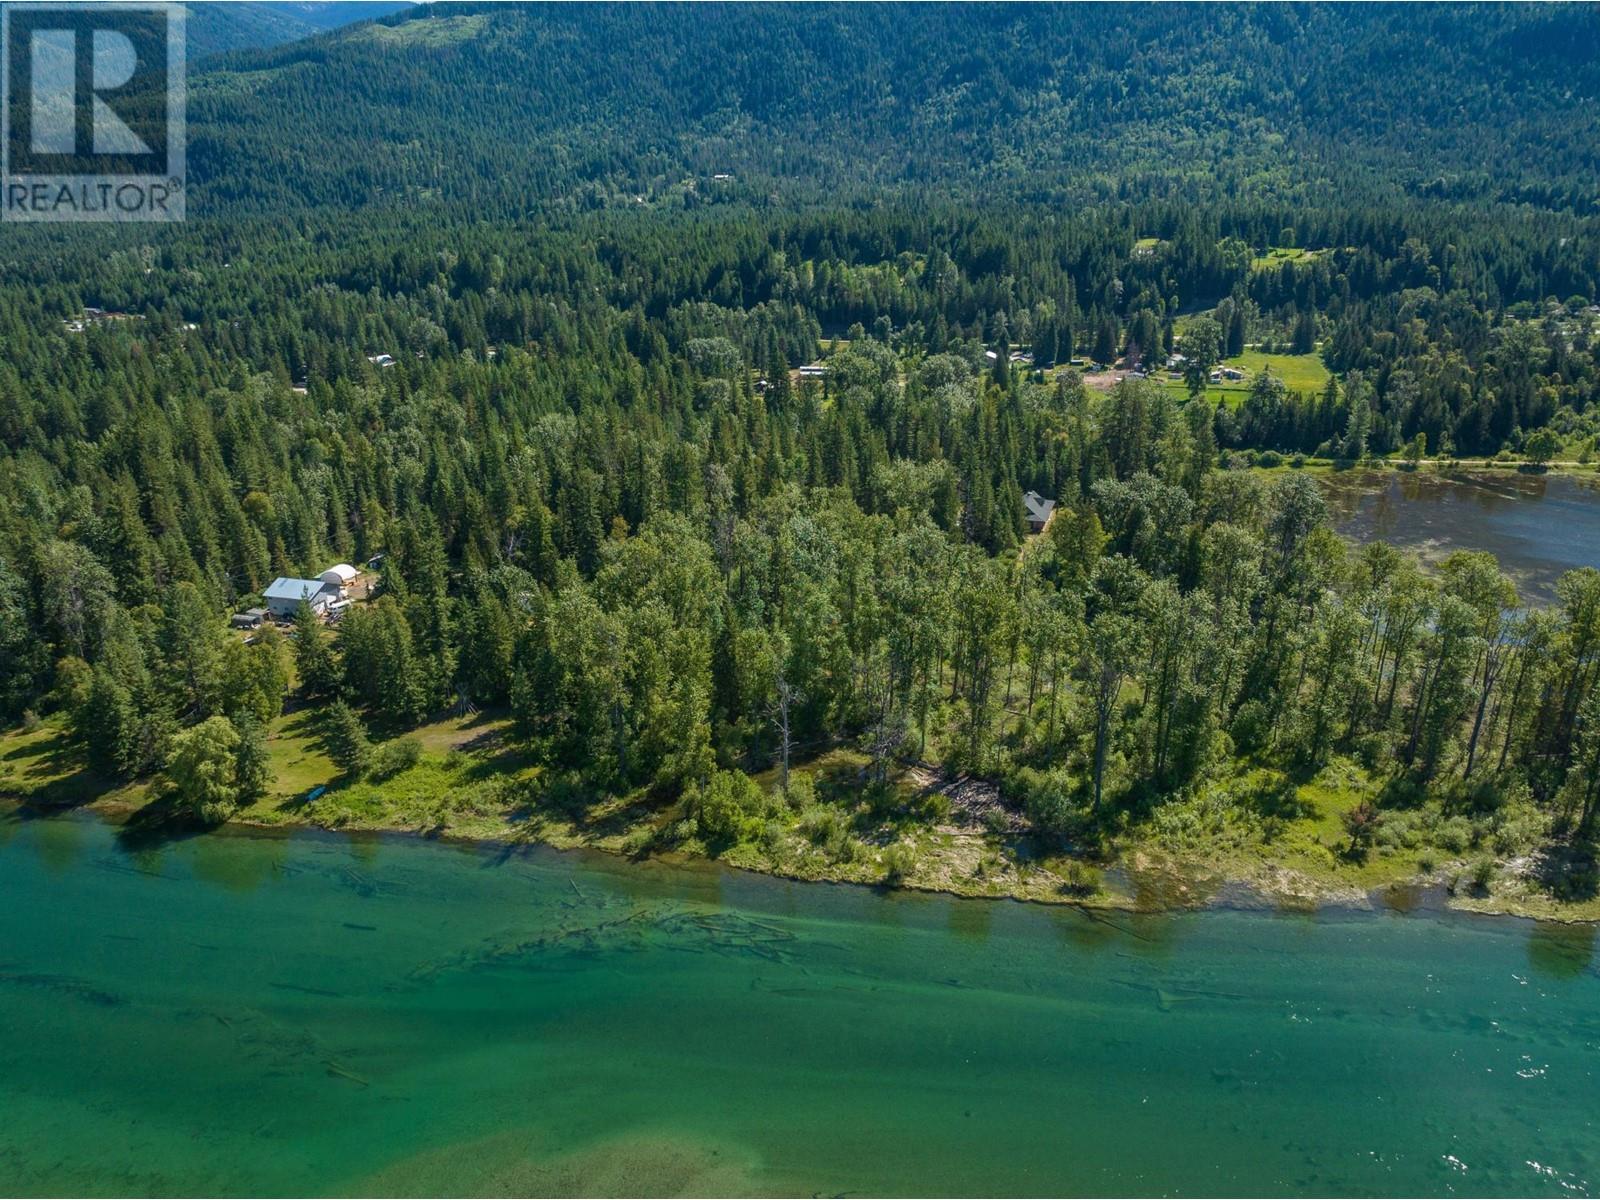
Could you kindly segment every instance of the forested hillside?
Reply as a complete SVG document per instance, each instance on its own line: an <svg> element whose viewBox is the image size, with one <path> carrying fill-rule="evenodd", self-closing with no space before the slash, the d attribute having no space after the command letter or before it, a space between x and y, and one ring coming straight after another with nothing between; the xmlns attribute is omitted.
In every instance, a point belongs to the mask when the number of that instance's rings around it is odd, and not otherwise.
<svg viewBox="0 0 1600 1200"><path fill-rule="evenodd" d="M1600 218L1595 217L1595 122L1594 8L1087 7L451 7L401 15L276 50L224 55L193 79L191 221L173 227L4 227L0 259L0 719L31 737L55 729L87 788L138 780L212 819L279 787L266 768L287 701L311 713L344 782L422 770L407 732L447 711L495 713L527 765L462 801L505 814L637 805L662 843L779 854L793 822L841 862L854 850L799 768L830 751L859 756L876 820L922 818L886 781L893 763L928 762L992 781L1041 846L1090 853L1134 827L1270 838L1296 817L1299 785L1334 796L1354 856L1386 837L1420 855L1577 847L1562 888L1595 887L1589 839L1600 816L1600 572L1573 572L1550 610L1529 611L1492 559L1466 554L1432 574L1381 544L1356 551L1333 534L1310 470L1467 456L1588 465L1600 449ZM310 615L247 642L224 624L274 578L380 561L376 590L330 630ZM1058 502L1043 536L1029 538L1024 494Z"/></svg>
<svg viewBox="0 0 1600 1200"><path fill-rule="evenodd" d="M259 0L247 3L202 2L186 4L185 32L187 60L192 68L208 57L228 51L263 49L322 33L355 22L375 19L407 7L404 3L381 1L368 3L345 0Z"/></svg>
<svg viewBox="0 0 1600 1200"><path fill-rule="evenodd" d="M1411 196L1534 204L1592 214L1599 199L1600 13L1592 6L1269 5L429 5L352 31L223 61L191 81L190 164L202 184L194 203L229 209L455 198L498 212L518 212L534 198L592 207L679 196L685 175L697 180L697 198L870 196L884 190L962 194L1007 206L1050 198L1079 202L1172 196L1190 202L1255 193L1284 198Z"/></svg>

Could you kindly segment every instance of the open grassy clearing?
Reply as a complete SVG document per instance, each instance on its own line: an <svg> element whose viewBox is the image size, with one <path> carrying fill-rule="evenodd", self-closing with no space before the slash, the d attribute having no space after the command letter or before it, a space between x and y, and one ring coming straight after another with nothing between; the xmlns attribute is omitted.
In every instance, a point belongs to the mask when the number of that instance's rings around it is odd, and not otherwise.
<svg viewBox="0 0 1600 1200"><path fill-rule="evenodd" d="M1271 354L1247 349L1243 354L1225 360L1222 365L1236 368L1245 372L1245 379L1208 385L1204 394L1209 404L1226 403L1232 408L1242 405L1256 376L1267 370L1282 381L1289 391L1310 394L1321 393L1331 375L1318 353L1301 355ZM1187 399L1188 391L1182 380L1164 373L1159 377L1164 387L1175 397Z"/></svg>
<svg viewBox="0 0 1600 1200"><path fill-rule="evenodd" d="M1296 247L1270 247L1262 254L1256 256L1251 263L1252 270L1278 269L1285 262L1307 263L1326 256L1331 252L1327 249L1308 249Z"/></svg>

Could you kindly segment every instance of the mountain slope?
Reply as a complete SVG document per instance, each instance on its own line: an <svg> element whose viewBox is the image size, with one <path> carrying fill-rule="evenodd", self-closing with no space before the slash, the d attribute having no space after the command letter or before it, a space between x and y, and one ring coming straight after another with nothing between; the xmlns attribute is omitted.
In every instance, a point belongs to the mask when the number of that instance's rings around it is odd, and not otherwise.
<svg viewBox="0 0 1600 1200"><path fill-rule="evenodd" d="M554 198L590 206L670 193L688 175L731 174L757 194L869 194L885 187L1086 200L1136 195L1327 194L1327 188L1522 201L1592 211L1600 184L1600 61L1581 50L1600 43L1600 9L1585 7L1047 5L716 5L541 5L436 5L272 50L227 56L192 81L190 159L202 201L224 206L359 205L403 195L439 196L501 207Z"/></svg>
<svg viewBox="0 0 1600 1200"><path fill-rule="evenodd" d="M305 0L301 2L250 0L236 3L204 2L187 5L186 35L189 61L196 62L228 51L264 49L303 39L357 22L370 20L403 10L409 5L391 0Z"/></svg>

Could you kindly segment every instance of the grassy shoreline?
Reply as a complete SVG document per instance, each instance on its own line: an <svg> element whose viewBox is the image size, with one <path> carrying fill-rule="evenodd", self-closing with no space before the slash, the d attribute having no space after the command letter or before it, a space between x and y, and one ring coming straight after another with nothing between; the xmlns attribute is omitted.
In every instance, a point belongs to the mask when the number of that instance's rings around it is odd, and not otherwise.
<svg viewBox="0 0 1600 1200"><path fill-rule="evenodd" d="M317 742L309 710L280 717L270 742L276 790L235 814L230 824L254 828L400 833L440 839L591 849L628 857L718 861L735 868L801 881L855 884L1132 912L1192 910L1219 905L1312 912L1326 907L1405 910L1422 907L1566 922L1600 922L1600 898L1560 900L1538 882L1537 860L1532 856L1445 855L1428 844L1381 846L1356 859L1341 849L1340 817L1376 784L1346 760L1307 782L1289 783L1270 769L1242 764L1189 800L1163 805L1152 819L1125 823L1091 856L1041 847L988 781L951 778L923 765L900 766L887 783L897 802L921 797L916 818L876 816L864 783L864 756L835 749L799 767L813 782L817 799L798 809L775 802L758 836L721 849L670 834L685 815L682 801L635 794L580 807L528 801L540 771L508 737L504 718L478 716L435 720L412 734L424 748L418 764L385 781L344 782ZM116 785L90 777L52 721L31 731L0 734L0 797L48 811L87 807L113 820L161 831L177 828L158 786L147 782ZM1257 825L1217 819L1240 789L1252 789L1288 808Z"/></svg>

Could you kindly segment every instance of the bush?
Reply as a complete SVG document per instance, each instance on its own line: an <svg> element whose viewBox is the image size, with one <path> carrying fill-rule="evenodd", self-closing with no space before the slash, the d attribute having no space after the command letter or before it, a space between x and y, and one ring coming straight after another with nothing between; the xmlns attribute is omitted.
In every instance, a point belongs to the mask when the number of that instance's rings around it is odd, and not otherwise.
<svg viewBox="0 0 1600 1200"><path fill-rule="evenodd" d="M838 837L847 833L843 816L835 809L822 804L808 810L801 819L799 827L803 835L815 845L824 846Z"/></svg>
<svg viewBox="0 0 1600 1200"><path fill-rule="evenodd" d="M1402 812L1386 814L1386 818L1377 829L1375 836L1375 845L1391 849L1415 849L1420 843L1417 823L1412 814Z"/></svg>
<svg viewBox="0 0 1600 1200"><path fill-rule="evenodd" d="M917 861L916 856L911 847L903 843L895 843L886 849L882 857L884 868L884 882L891 884L900 884L914 871Z"/></svg>
<svg viewBox="0 0 1600 1200"><path fill-rule="evenodd" d="M816 803L816 785L814 776L810 772L791 771L787 790L783 797L794 812L801 812Z"/></svg>
<svg viewBox="0 0 1600 1200"><path fill-rule="evenodd" d="M1078 860L1072 860L1067 865L1063 890L1075 896L1093 896L1101 890L1103 883L1103 875L1099 869Z"/></svg>
<svg viewBox="0 0 1600 1200"><path fill-rule="evenodd" d="M1482 892L1489 892L1495 873L1495 862L1490 858L1484 857L1475 861L1470 872L1470 878L1474 887Z"/></svg>
<svg viewBox="0 0 1600 1200"><path fill-rule="evenodd" d="M1279 452L1272 450L1264 450L1255 458L1256 465L1263 468L1275 468L1281 466L1283 462L1283 457Z"/></svg>
<svg viewBox="0 0 1600 1200"><path fill-rule="evenodd" d="M764 800L758 785L742 771L716 771L706 783L694 789L691 795L689 807L708 845L725 847L755 837L759 830L758 819L764 807Z"/></svg>
<svg viewBox="0 0 1600 1200"><path fill-rule="evenodd" d="M1264 747L1271 732L1272 714L1261 701L1251 700L1242 705L1234 718L1229 731L1238 752L1245 755L1252 754Z"/></svg>
<svg viewBox="0 0 1600 1200"><path fill-rule="evenodd" d="M913 811L916 817L925 823L931 825L943 824L949 820L952 809L949 796L939 791L928 791L917 797Z"/></svg>
<svg viewBox="0 0 1600 1200"><path fill-rule="evenodd" d="M873 818L880 821L890 820L901 814L900 798L896 789L890 782L869 782L862 790L861 796Z"/></svg>
<svg viewBox="0 0 1600 1200"><path fill-rule="evenodd" d="M837 809L824 805L819 805L807 811L802 817L799 826L801 833L835 862L853 862L860 850L859 843L850 835L848 823Z"/></svg>
<svg viewBox="0 0 1600 1200"><path fill-rule="evenodd" d="M422 746L416 739L402 737L394 739L379 746L370 755L367 770L367 778L380 782L391 778L417 765L421 758Z"/></svg>
<svg viewBox="0 0 1600 1200"><path fill-rule="evenodd" d="M1517 806L1508 808L1496 814L1492 822L1491 844L1495 853L1502 857L1510 857L1528 852L1540 843L1546 832L1546 822L1541 814L1530 808Z"/></svg>
<svg viewBox="0 0 1600 1200"><path fill-rule="evenodd" d="M1465 851L1473 842L1473 832L1471 824L1466 818L1457 816L1439 822L1433 832L1432 841L1439 847L1451 853L1459 854Z"/></svg>
<svg viewBox="0 0 1600 1200"><path fill-rule="evenodd" d="M762 847L771 853L776 854L782 850L787 837L788 829L783 821L776 819L769 819L762 825L760 833L760 840Z"/></svg>
<svg viewBox="0 0 1600 1200"><path fill-rule="evenodd" d="M1455 781L1449 785L1446 794L1446 807L1452 807L1475 813L1487 813L1498 809L1504 800L1497 782L1492 777L1483 776L1473 781Z"/></svg>
<svg viewBox="0 0 1600 1200"><path fill-rule="evenodd" d="M1385 817L1369 800L1362 800L1356 806L1344 813L1342 820L1346 831L1350 839L1350 849L1352 853L1359 853L1372 845Z"/></svg>
<svg viewBox="0 0 1600 1200"><path fill-rule="evenodd" d="M1018 782L1023 786L1025 815L1037 834L1047 839L1064 840L1071 836L1078 824L1080 817L1079 808L1074 802L1068 781L1061 773L1025 771L1019 773Z"/></svg>

